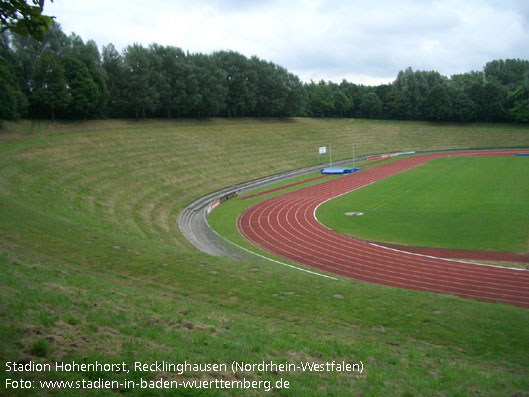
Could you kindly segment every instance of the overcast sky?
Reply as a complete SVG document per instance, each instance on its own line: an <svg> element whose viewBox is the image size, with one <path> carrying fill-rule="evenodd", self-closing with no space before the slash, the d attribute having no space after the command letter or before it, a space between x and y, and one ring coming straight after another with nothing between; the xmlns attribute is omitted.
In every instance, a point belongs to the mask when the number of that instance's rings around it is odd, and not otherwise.
<svg viewBox="0 0 529 397"><path fill-rule="evenodd" d="M325 79L339 82L343 79L359 84L374 85L393 81L399 72L409 66L416 70L435 70L446 76L481 69L490 60L512 58L529 59L529 0L442 0L438 1L388 0L353 1L339 0L183 0L56 0L52 3L48 0L45 4L45 14L54 16L66 34L74 32L82 37L84 41L94 39L99 47L112 43L120 50L135 42L147 45L154 43L179 47L186 51L208 53L220 50L234 50L249 57L253 55L280 65L299 76L304 81Z"/></svg>

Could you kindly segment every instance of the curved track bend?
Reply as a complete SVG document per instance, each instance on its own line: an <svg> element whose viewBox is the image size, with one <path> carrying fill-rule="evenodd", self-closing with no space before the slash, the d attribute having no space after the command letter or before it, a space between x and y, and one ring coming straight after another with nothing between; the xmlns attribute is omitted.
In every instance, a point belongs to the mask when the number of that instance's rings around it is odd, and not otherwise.
<svg viewBox="0 0 529 397"><path fill-rule="evenodd" d="M434 154L408 157L357 173L331 180L263 201L248 209L239 217L238 226L245 237L255 244L268 251L294 262L334 274L358 280L402 288L452 294L465 298L497 302L529 308L529 271L488 266L426 256L387 248L336 233L319 223L315 215L317 207L326 201L414 167L436 158L447 156L493 156L514 155L516 151L469 152L446 154Z"/></svg>

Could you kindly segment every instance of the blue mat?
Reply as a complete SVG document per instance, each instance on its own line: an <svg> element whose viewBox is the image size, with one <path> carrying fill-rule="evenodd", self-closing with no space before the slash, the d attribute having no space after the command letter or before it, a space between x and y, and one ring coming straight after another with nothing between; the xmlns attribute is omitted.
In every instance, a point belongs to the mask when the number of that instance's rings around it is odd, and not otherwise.
<svg viewBox="0 0 529 397"><path fill-rule="evenodd" d="M332 167L328 167L321 170L322 175L323 174L348 174L356 172L358 172L362 169L357 167L353 168Z"/></svg>

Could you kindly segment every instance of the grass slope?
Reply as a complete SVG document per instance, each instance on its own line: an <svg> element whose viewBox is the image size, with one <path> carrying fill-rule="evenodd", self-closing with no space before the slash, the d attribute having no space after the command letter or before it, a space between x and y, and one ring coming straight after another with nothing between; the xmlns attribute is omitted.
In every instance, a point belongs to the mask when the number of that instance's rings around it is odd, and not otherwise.
<svg viewBox="0 0 529 397"><path fill-rule="evenodd" d="M416 246L523 252L528 251L529 231L529 184L527 180L529 173L529 161L523 157L474 158L447 158L434 160L410 170L330 201L322 205L317 212L317 219L337 232L375 241L390 242ZM350 211L365 212L362 217L348 217L343 214Z"/></svg>
<svg viewBox="0 0 529 397"><path fill-rule="evenodd" d="M214 379L289 380L291 387L277 392L284 395L359 394L368 395L425 394L512 394L528 390L529 310L464 300L455 297L400 290L345 280L325 280L278 266L233 261L198 253L183 239L176 225L177 214L191 199L212 190L241 181L317 162L317 147L327 143L354 141L358 155L389 150L457 146L529 145L529 131L526 127L494 125L438 126L422 123L399 123L340 120L295 119L291 120L227 120L167 122L100 121L81 123L6 123L0 137L0 362L112 362L157 361L209 363L258 362L340 361L364 363L364 373L312 372L187 373L182 375L169 372L20 372L0 371L1 394L78 395L79 390L5 389L5 379L64 380ZM164 390L127 390L130 395L163 395ZM187 390L188 394L232 394L218 390ZM346 157L349 150L344 143L342 152L333 150L333 158ZM109 390L84 390L99 395L115 394Z"/></svg>

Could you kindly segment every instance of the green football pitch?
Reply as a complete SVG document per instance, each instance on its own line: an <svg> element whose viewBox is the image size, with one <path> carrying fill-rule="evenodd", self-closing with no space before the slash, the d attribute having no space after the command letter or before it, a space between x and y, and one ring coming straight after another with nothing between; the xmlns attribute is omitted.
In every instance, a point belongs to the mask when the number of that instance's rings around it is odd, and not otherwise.
<svg viewBox="0 0 529 397"><path fill-rule="evenodd" d="M529 251L529 157L453 157L433 160L415 168L340 197L323 204L317 211L317 217L325 225L340 233L378 242L388 242L416 246L499 251L524 252ZM364 216L345 216L346 212L363 212Z"/></svg>

